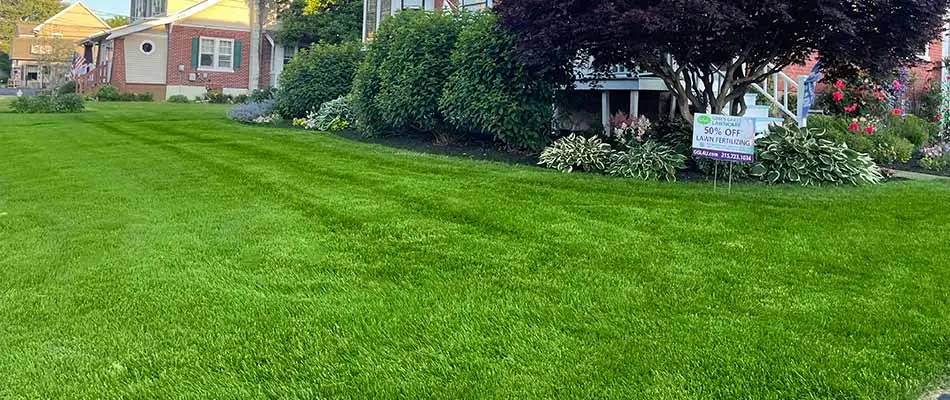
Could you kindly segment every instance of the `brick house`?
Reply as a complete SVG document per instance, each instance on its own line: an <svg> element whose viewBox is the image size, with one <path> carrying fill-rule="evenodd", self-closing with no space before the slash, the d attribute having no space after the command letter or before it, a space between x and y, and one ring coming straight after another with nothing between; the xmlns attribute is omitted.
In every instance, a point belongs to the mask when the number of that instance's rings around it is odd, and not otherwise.
<svg viewBox="0 0 950 400"><path fill-rule="evenodd" d="M274 86L286 60L285 53L292 55L297 47L277 45L272 29L273 13L259 8L260 1L230 0L131 0L131 24L87 36L82 42L89 59L95 66L83 82L83 91L90 92L103 84L111 84L121 92L141 93L148 92L159 100L180 94L194 99L211 91L232 95L245 94L255 89Z"/></svg>
<svg viewBox="0 0 950 400"><path fill-rule="evenodd" d="M10 49L11 67L11 74L8 86L22 88L47 88L54 87L67 81L74 54L82 50L76 46L75 42L90 34L110 28L106 23L81 2L76 2L39 24L16 23Z"/></svg>

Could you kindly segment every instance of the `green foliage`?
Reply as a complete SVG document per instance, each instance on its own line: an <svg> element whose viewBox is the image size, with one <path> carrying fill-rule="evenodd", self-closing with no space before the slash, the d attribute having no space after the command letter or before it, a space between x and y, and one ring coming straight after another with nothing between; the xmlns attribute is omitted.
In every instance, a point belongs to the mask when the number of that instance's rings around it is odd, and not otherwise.
<svg viewBox="0 0 950 400"><path fill-rule="evenodd" d="M676 171L683 168L686 157L678 153L672 148L652 140L648 140L643 143L631 145L627 150L615 152L611 155L610 164L607 171L610 175L636 178L636 179L653 181L662 179L671 182L676 181Z"/></svg>
<svg viewBox="0 0 950 400"><path fill-rule="evenodd" d="M277 95L277 112L286 119L305 116L308 112L316 109L326 102L347 94L352 88L353 77L362 56L359 45L355 43L333 45L329 44L319 44L299 52L285 68L280 76L281 91Z"/></svg>
<svg viewBox="0 0 950 400"><path fill-rule="evenodd" d="M280 13L280 22L276 40L281 43L298 43L306 45L313 43L324 43L337 44L347 42L359 41L361 37L362 21L362 0L339 0L319 5L312 4L312 0L298 0L290 2L289 6Z"/></svg>
<svg viewBox="0 0 950 400"><path fill-rule="evenodd" d="M249 101L260 102L267 100L271 100L275 98L279 90L275 87L267 87L269 88L258 89L254 89L251 93L249 97Z"/></svg>
<svg viewBox="0 0 950 400"><path fill-rule="evenodd" d="M950 143L935 143L923 148L920 153L921 158L919 164L922 168L935 171L939 171L947 169L950 164Z"/></svg>
<svg viewBox="0 0 950 400"><path fill-rule="evenodd" d="M552 128L554 87L540 76L534 74L515 58L513 53L514 39L510 33L496 27L494 14L480 13L472 24L462 30L451 58L454 71L449 77L439 104L441 110L447 121L460 130L490 135L510 145L539 150L549 141Z"/></svg>
<svg viewBox="0 0 950 400"><path fill-rule="evenodd" d="M103 85L98 88L95 97L100 101L119 101L120 95L118 91L114 86L110 85Z"/></svg>
<svg viewBox="0 0 950 400"><path fill-rule="evenodd" d="M930 138L936 135L939 129L939 125L925 120L912 115L907 115L902 117L894 117L890 118L887 129L895 135L906 139L916 147L921 147L927 144Z"/></svg>
<svg viewBox="0 0 950 400"><path fill-rule="evenodd" d="M74 93L55 95L52 99L52 108L51 112L56 113L76 113L84 110L84 102L81 96Z"/></svg>
<svg viewBox="0 0 950 400"><path fill-rule="evenodd" d="M379 81L378 92L375 97L375 102L386 125L398 130L437 133L445 133L447 127L439 110L439 101L442 96L444 85L452 71L453 65L450 58L458 33L460 25L452 15L448 14L407 10L384 22L375 40L387 42L387 54L378 67Z"/></svg>
<svg viewBox="0 0 950 400"><path fill-rule="evenodd" d="M240 104L247 103L250 97L246 94L240 94L233 97L233 102L236 104Z"/></svg>
<svg viewBox="0 0 950 400"><path fill-rule="evenodd" d="M660 121L653 123L647 133L647 137L667 146L671 148L679 154L686 155L690 153L692 146L692 128L691 124L681 119L661 119Z"/></svg>
<svg viewBox="0 0 950 400"><path fill-rule="evenodd" d="M168 97L167 102L172 103L191 103L191 99L184 95L173 95L173 96Z"/></svg>
<svg viewBox="0 0 950 400"><path fill-rule="evenodd" d="M0 2L0 50L9 52L9 43L11 43L16 22L26 22L38 24L54 15L66 7L66 4L60 0L4 0Z"/></svg>
<svg viewBox="0 0 950 400"><path fill-rule="evenodd" d="M729 179L731 173L733 179L745 179L750 177L750 173L752 168L752 164L742 163L731 163L700 157L694 157L693 160L698 170L706 176L712 178L725 179Z"/></svg>
<svg viewBox="0 0 950 400"><path fill-rule="evenodd" d="M21 96L16 98L10 105L11 110L16 113L74 113L84 111L84 103L81 97L73 92L69 94L48 96L44 95L40 96Z"/></svg>
<svg viewBox="0 0 950 400"><path fill-rule="evenodd" d="M944 156L940 157L925 157L921 158L919 164L922 168L933 171L942 171L947 169L950 165L950 156Z"/></svg>
<svg viewBox="0 0 950 400"><path fill-rule="evenodd" d="M905 163L909 161L915 148L913 144L906 139L885 131L868 136L873 147L871 149L869 154L876 163L886 164L896 162Z"/></svg>
<svg viewBox="0 0 950 400"><path fill-rule="evenodd" d="M128 16L115 15L104 20L110 27L114 28L124 26L129 24L130 20Z"/></svg>
<svg viewBox="0 0 950 400"><path fill-rule="evenodd" d="M845 145L837 143L823 131L815 129L796 129L785 127L774 127L768 135L756 141L757 160L750 173L768 183L799 183L803 185L819 185L823 183L842 184L872 184L880 182L882 178L876 166L869 156L850 149Z"/></svg>
<svg viewBox="0 0 950 400"><path fill-rule="evenodd" d="M895 118L892 125L897 128L884 127L871 134L861 131L849 131L848 127L851 123L851 119L844 117L813 116L808 119L809 128L825 131L828 137L838 143L846 144L849 148L858 152L868 154L876 162L880 164L886 164L894 162L908 162L916 146L900 135L912 137L918 134L914 124L920 119L905 117L906 124Z"/></svg>
<svg viewBox="0 0 950 400"><path fill-rule="evenodd" d="M77 87L77 82L71 80L56 88L55 93L59 95L71 94L75 94Z"/></svg>
<svg viewBox="0 0 950 400"><path fill-rule="evenodd" d="M612 152L611 146L596 136L588 138L573 134L555 141L543 150L538 164L564 172L572 172L576 167L588 172L597 171L603 171L610 160Z"/></svg>
<svg viewBox="0 0 950 400"><path fill-rule="evenodd" d="M11 61L8 54L1 49L0 50L0 83L5 83L10 76L11 72Z"/></svg>
<svg viewBox="0 0 950 400"><path fill-rule="evenodd" d="M384 60L388 57L391 39L390 28L392 19L387 19L380 26L373 41L368 44L365 56L358 67L354 77L352 90L349 97L352 116L360 133L365 136L380 136L389 129L376 102L376 97L380 90L380 79L379 70Z"/></svg>
<svg viewBox="0 0 950 400"><path fill-rule="evenodd" d="M205 99L208 103L215 104L230 104L234 102L233 96L225 94L221 92L217 91L210 91L205 94Z"/></svg>
<svg viewBox="0 0 950 400"><path fill-rule="evenodd" d="M313 117L315 129L331 132L338 132L347 129L350 125L349 121L350 115L350 110L346 98L341 95L339 98L323 103Z"/></svg>

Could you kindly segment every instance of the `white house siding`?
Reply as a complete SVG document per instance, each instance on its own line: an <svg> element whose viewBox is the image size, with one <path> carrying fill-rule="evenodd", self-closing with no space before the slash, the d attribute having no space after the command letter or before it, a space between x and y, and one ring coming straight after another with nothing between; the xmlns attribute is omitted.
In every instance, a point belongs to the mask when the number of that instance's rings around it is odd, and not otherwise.
<svg viewBox="0 0 950 400"><path fill-rule="evenodd" d="M128 35L125 40L126 83L161 84L166 84L167 48L168 42L166 33L145 32ZM144 42L152 43L152 52L148 55L141 49Z"/></svg>

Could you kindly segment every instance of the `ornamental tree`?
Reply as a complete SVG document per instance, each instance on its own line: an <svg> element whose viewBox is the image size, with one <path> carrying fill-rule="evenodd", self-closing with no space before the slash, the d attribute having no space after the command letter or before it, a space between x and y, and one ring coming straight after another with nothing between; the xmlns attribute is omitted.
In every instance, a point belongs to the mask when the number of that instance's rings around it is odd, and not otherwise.
<svg viewBox="0 0 950 400"><path fill-rule="evenodd" d="M524 62L563 84L572 82L579 60L589 60L595 71L606 73L612 65L620 64L652 73L663 80L676 97L680 117L691 121L693 110L740 113L743 97L754 83L762 82L770 75L790 65L803 63L816 52L821 58L824 68L840 74L861 69L874 74L881 74L918 60L917 56L928 43L938 38L950 0L535 0L500 0L497 8L501 24L516 33L518 53ZM731 103L738 106L727 110Z"/></svg>

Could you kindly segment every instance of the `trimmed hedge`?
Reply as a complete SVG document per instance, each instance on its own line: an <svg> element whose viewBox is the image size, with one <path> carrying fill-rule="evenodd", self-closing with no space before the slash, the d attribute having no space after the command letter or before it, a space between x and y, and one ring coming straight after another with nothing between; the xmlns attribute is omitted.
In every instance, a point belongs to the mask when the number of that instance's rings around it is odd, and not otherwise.
<svg viewBox="0 0 950 400"><path fill-rule="evenodd" d="M316 44L309 48L302 50L293 57L280 76L280 90L276 95L277 105L276 110L283 118L290 119L305 116L309 112L319 108L321 104L347 94L352 88L354 75L362 57L358 43L337 44Z"/></svg>
<svg viewBox="0 0 950 400"><path fill-rule="evenodd" d="M459 21L450 14L407 10L399 13L385 22L382 36L375 39L388 42L386 56L378 65L379 85L375 101L381 116L389 126L397 130L436 133L446 133L448 127L439 109L439 101L442 96L444 85L452 71L453 66L451 56L460 27Z"/></svg>
<svg viewBox="0 0 950 400"><path fill-rule="evenodd" d="M376 97L380 90L380 83L379 68L388 55L391 40L390 25L391 17L381 24L375 35L374 40L369 43L366 53L357 69L353 80L352 89L349 97L352 116L360 133L364 136L379 136L389 129L376 102Z"/></svg>
<svg viewBox="0 0 950 400"><path fill-rule="evenodd" d="M74 113L84 111L84 103L81 97L73 93L68 94L51 96L25 96L17 97L10 105L11 110L16 113Z"/></svg>
<svg viewBox="0 0 950 400"><path fill-rule="evenodd" d="M555 87L519 63L513 54L514 35L496 26L496 17L490 13L480 13L473 23L462 29L451 57L453 73L448 77L439 105L446 120L459 130L491 136L510 145L538 150L542 148L551 140L554 96Z"/></svg>

